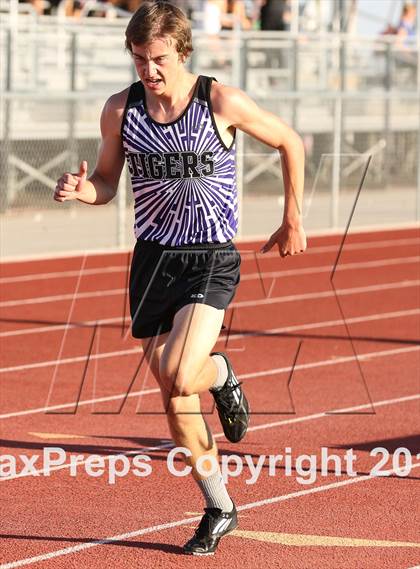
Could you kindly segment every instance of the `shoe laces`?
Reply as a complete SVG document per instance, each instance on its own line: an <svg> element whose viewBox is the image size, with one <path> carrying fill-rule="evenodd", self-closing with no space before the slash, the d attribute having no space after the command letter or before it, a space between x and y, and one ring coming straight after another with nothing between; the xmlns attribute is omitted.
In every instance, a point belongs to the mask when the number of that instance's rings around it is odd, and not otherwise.
<svg viewBox="0 0 420 569"><path fill-rule="evenodd" d="M218 406L223 408L223 412L228 416L235 420L238 414L238 407L236 402L232 396L232 392L238 388L243 383L241 382L228 386L225 386L218 392L218 396L217 400Z"/></svg>
<svg viewBox="0 0 420 569"><path fill-rule="evenodd" d="M195 531L196 538L206 537L211 532L212 528L212 523L217 516L223 511L218 508L204 508L205 513L200 522L199 525Z"/></svg>

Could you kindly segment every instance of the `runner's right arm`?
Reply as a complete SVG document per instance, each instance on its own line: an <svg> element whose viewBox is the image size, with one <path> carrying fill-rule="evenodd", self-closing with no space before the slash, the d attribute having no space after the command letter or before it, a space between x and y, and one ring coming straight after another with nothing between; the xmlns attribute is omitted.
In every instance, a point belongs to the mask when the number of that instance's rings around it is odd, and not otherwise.
<svg viewBox="0 0 420 569"><path fill-rule="evenodd" d="M85 203L96 205L107 204L116 194L119 180L124 162L124 157L120 129L128 91L127 89L110 97L103 108L100 123L102 139L95 168L92 174L87 179L87 163L84 159L80 165L78 173L65 173L58 179L53 198L57 201L62 202L76 199Z"/></svg>

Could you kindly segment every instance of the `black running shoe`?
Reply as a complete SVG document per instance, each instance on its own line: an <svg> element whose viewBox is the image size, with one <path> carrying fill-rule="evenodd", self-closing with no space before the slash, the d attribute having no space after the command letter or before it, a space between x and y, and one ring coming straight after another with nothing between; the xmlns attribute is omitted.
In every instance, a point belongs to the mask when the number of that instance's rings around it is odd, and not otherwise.
<svg viewBox="0 0 420 569"><path fill-rule="evenodd" d="M205 508L205 513L198 527L195 531L194 535L183 547L184 552L191 555L212 555L217 548L220 538L232 531L238 526L237 517L237 511L234 504L232 512L224 512L218 508Z"/></svg>
<svg viewBox="0 0 420 569"><path fill-rule="evenodd" d="M220 389L214 390L210 390L215 400L219 416L226 438L231 442L235 443L240 441L246 434L249 422L249 415L250 411L248 402L235 375L229 360L225 354L220 352L214 352L210 355L220 355L225 359L228 370L228 376L226 382Z"/></svg>

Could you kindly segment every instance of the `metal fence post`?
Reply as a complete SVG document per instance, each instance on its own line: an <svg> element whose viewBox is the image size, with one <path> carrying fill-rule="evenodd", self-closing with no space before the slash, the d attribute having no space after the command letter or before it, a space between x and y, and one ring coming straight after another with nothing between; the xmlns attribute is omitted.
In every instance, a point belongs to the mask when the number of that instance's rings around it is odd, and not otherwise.
<svg viewBox="0 0 420 569"><path fill-rule="evenodd" d="M238 59L239 65L239 85L240 89L245 90L247 89L247 67L248 45L248 41L246 37L242 34L239 40L239 45L240 55Z"/></svg>
<svg viewBox="0 0 420 569"><path fill-rule="evenodd" d="M333 155L332 181L331 194L330 221L330 226L333 228L337 228L339 224L339 202L340 180L341 156L342 119L342 93L340 90L336 95L334 103L334 132Z"/></svg>
<svg viewBox="0 0 420 569"><path fill-rule="evenodd" d="M11 123L12 102L10 97L10 93L12 89L13 61L14 30L11 25L7 31L6 59L7 63L6 71L5 84L6 96L4 102L4 126L2 148L0 155L0 178L1 182L0 193L0 212L6 211L13 192L12 183L13 177L11 171L12 167L9 162L9 157L11 153L10 129Z"/></svg>
<svg viewBox="0 0 420 569"><path fill-rule="evenodd" d="M68 118L69 122L68 127L68 145L70 160L70 167L72 171L78 171L77 157L77 141L75 135L76 111L77 101L72 97L69 103L69 109ZM70 80L70 91L73 95L77 90L77 59L78 39L77 32L73 31L71 35L71 43L70 47L71 51Z"/></svg>
<svg viewBox="0 0 420 569"><path fill-rule="evenodd" d="M391 149L392 134L390 128L391 101L389 95L391 91L392 83L392 57L391 44L387 41L386 48L386 58L385 67L386 71L385 78L385 86L386 92L384 118L384 137L386 142L385 151L385 159L383 162L383 175L382 173L383 185L385 188L389 188L389 182L390 166L389 162L386 158L386 155L390 153Z"/></svg>
<svg viewBox="0 0 420 569"><path fill-rule="evenodd" d="M295 35L299 33L299 2L291 2L291 22L290 29L291 33Z"/></svg>
<svg viewBox="0 0 420 569"><path fill-rule="evenodd" d="M295 95L298 91L299 59L299 43L298 38L294 38L292 44L293 53L292 78L292 90ZM294 97L292 101L292 127L296 130L297 120L297 114L298 106L300 102L297 97Z"/></svg>
<svg viewBox="0 0 420 569"><path fill-rule="evenodd" d="M416 220L420 222L420 110L418 106L418 115L417 148L417 180L416 203ZM420 8L418 5L417 10L417 30L416 37L417 59L417 91L420 92Z"/></svg>
<svg viewBox="0 0 420 569"><path fill-rule="evenodd" d="M420 221L420 112L418 115L418 120L417 143L417 179L416 200L416 221Z"/></svg>
<svg viewBox="0 0 420 569"><path fill-rule="evenodd" d="M243 204L244 186L244 133L237 129L236 136L236 179L238 202L238 231L237 236L240 237L243 235L243 230L242 223L244 218L243 214L244 202ZM247 65L247 50L248 48L247 41L243 34L238 35L238 45L236 57L234 59L237 63L237 85L242 89L246 89L247 85L246 67Z"/></svg>

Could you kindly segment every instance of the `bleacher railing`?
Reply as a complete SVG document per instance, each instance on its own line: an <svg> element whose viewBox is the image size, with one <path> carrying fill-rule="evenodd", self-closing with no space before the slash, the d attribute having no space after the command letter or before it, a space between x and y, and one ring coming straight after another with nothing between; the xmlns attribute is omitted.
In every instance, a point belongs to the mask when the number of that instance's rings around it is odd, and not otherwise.
<svg viewBox="0 0 420 569"><path fill-rule="evenodd" d="M209 37L198 31L194 33L194 51L188 63L190 71L216 77L219 81L242 88L262 107L274 113L300 133L306 146L306 187L328 198L329 215L319 221L320 227L340 227L340 196L356 185L366 156L372 156L364 191L407 190L413 202L403 217L405 221L420 220L420 49L415 40L404 41L392 36L362 37L346 34L296 34L285 32L243 32L236 30ZM50 199L55 181L64 170L76 170L81 159L87 159L93 167L99 139L99 115L106 98L137 79L131 58L124 48L125 19L85 19L82 23L59 17L21 16L14 20L3 19L0 29L1 70L0 75L1 116L0 141L2 148L0 206L3 215L11 211L52 209L58 205ZM282 178L278 153L239 133L238 140L238 181L242 214L241 233L256 233L247 211L247 198L281 196ZM116 209L117 225L115 244L122 247L126 242L125 209L131 200L124 176Z"/></svg>

